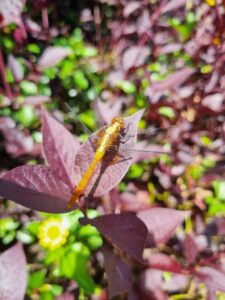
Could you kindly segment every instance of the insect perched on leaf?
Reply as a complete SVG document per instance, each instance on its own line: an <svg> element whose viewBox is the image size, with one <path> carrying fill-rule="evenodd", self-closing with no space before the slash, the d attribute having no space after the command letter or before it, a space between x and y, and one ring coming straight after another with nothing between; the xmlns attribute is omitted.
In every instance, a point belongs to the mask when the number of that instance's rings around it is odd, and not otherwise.
<svg viewBox="0 0 225 300"><path fill-rule="evenodd" d="M95 134L89 137L88 142L84 144L84 152L79 151L76 158L77 162L79 157L81 161L89 162L89 164L84 167L85 171L82 174L75 188L73 189L71 198L67 206L69 209L76 203L81 196L90 194L95 195L95 190L102 179L108 175L107 185L110 185L110 181L114 182L115 178L112 179L113 174L121 173L120 181L125 174L133 160L135 151L141 151L145 152L145 150L139 150L134 148L136 143L137 131L137 125L143 113L143 109L130 117L124 119L120 117L113 117L109 125L105 126ZM92 149L88 149L92 152L92 157L90 158L85 154L85 150L91 145ZM97 110L97 112L101 121L101 112ZM155 151L158 154L163 152Z"/></svg>
<svg viewBox="0 0 225 300"><path fill-rule="evenodd" d="M133 161L137 135L137 130L138 124L143 114L143 109L123 119L118 117L112 121L109 126L104 127L99 131L91 135L88 140L81 145L76 137L73 136L67 129L48 114L47 111L43 111L43 149L48 166L38 165L26 165L17 167L5 173L0 179L0 195L17 203L32 209L52 213L61 213L68 212L68 204L73 196L73 190L77 193L76 186L81 187L82 177L85 182L82 192L77 197L83 196L87 198L100 197L111 190L118 185L127 172L129 167ZM101 144L104 149L103 157L96 159L96 152L100 153L99 149ZM85 174L90 167L92 163L97 165L88 171L90 178L85 177ZM72 208L77 208L76 202ZM116 127L112 127L114 122ZM102 142L105 138L105 144Z"/></svg>
<svg viewBox="0 0 225 300"><path fill-rule="evenodd" d="M70 208L79 198L82 194L94 172L98 163L103 159L107 151L118 141L119 137L124 130L125 128L125 122L122 118L118 117L114 117L106 129L99 132L98 134L100 138L98 142L98 146L93 160L91 164L75 188L72 194L72 196L68 204L68 208Z"/></svg>

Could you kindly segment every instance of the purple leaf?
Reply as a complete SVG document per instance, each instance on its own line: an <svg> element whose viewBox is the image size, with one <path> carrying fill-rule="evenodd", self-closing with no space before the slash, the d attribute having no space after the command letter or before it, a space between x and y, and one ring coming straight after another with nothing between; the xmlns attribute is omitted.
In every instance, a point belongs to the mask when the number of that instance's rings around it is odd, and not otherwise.
<svg viewBox="0 0 225 300"><path fill-rule="evenodd" d="M115 163L111 165L112 157L112 152L108 153L101 163L99 163L96 169L85 190L85 194L86 196L90 194L96 197L100 196L104 194L114 188L122 179L126 173L132 161L132 157L133 155L132 151L136 142L137 131L138 123L143 113L143 110L141 110L136 113L124 119L126 124L125 131L127 131L123 141L119 142L118 149L116 149L116 153L119 152L122 157ZM93 160L95 154L95 150L93 146L93 140L97 137L96 133L91 136L89 140L82 145L79 149L76 156L75 162L76 166L80 168L80 178L82 177L90 165Z"/></svg>
<svg viewBox="0 0 225 300"><path fill-rule="evenodd" d="M128 70L133 67L138 67L144 64L147 58L149 57L150 53L150 49L147 47L136 46L132 46L125 51L122 58L122 65L125 70Z"/></svg>
<svg viewBox="0 0 225 300"><path fill-rule="evenodd" d="M162 291L162 287L164 283L163 281L162 272L157 270L152 269L148 269L142 273L140 279L140 287L143 293L143 298L140 299L163 300L168 300L168 298L166 294Z"/></svg>
<svg viewBox="0 0 225 300"><path fill-rule="evenodd" d="M4 144L6 151L13 157L18 157L18 156L26 154L31 153L34 147L34 143L32 138L30 135L26 135L23 131L19 131L15 126L15 124L11 119L11 122L6 121L6 117L5 119L1 118L0 125L0 130L4 136L5 139Z"/></svg>
<svg viewBox="0 0 225 300"><path fill-rule="evenodd" d="M193 73L193 70L189 68L184 68L180 70L175 72L167 77L167 78L161 81L154 82L148 89L146 92L146 93L151 96L153 92L154 93L162 91L169 89L175 89L182 85Z"/></svg>
<svg viewBox="0 0 225 300"><path fill-rule="evenodd" d="M35 210L53 213L61 213L67 211L66 206L71 196L69 187L62 181L59 178L52 170L46 167L39 165L35 166L23 166L15 168L8 172L0 178L0 195L4 197L12 200L22 205Z"/></svg>
<svg viewBox="0 0 225 300"><path fill-rule="evenodd" d="M124 8L123 13L125 17L127 17L141 7L141 3L138 1L133 1L128 3L127 3Z"/></svg>
<svg viewBox="0 0 225 300"><path fill-rule="evenodd" d="M23 300L25 295L27 278L26 269L26 260L22 246L18 243L0 255L0 299L5 300Z"/></svg>
<svg viewBox="0 0 225 300"><path fill-rule="evenodd" d="M171 0L163 7L162 12L162 13L166 13L171 12L171 11L176 10L184 6L185 6L186 2L186 0Z"/></svg>
<svg viewBox="0 0 225 300"><path fill-rule="evenodd" d="M24 104L26 104L36 106L40 105L44 103L49 102L51 101L50 97L43 95L37 95L33 96L29 96L25 98Z"/></svg>
<svg viewBox="0 0 225 300"><path fill-rule="evenodd" d="M217 217L219 218L215 218L214 223L216 227L217 231L216 229L217 232L215 233L218 235L224 236L225 234L225 218L223 217Z"/></svg>
<svg viewBox="0 0 225 300"><path fill-rule="evenodd" d="M70 53L71 55L71 50L67 48L61 47L47 47L44 52L40 58L38 62L38 69L41 71L45 69L45 68L52 67L68 56Z"/></svg>
<svg viewBox="0 0 225 300"><path fill-rule="evenodd" d="M172 278L168 281L166 281L163 287L165 291L170 292L178 292L185 289L188 286L190 279L188 275L178 274L173 274Z"/></svg>
<svg viewBox="0 0 225 300"><path fill-rule="evenodd" d="M160 47L156 49L157 53L157 55L163 55L173 53L182 49L182 45L177 43L173 43L175 44L168 44L164 46Z"/></svg>
<svg viewBox="0 0 225 300"><path fill-rule="evenodd" d="M121 211L127 211L134 212L141 211L141 210L149 208L149 193L146 191L139 190L134 193L135 192L125 192L120 194L119 197L118 201L121 207Z"/></svg>
<svg viewBox="0 0 225 300"><path fill-rule="evenodd" d="M109 297L111 298L121 293L126 292L130 289L131 283L131 278L132 276L131 271L125 263L119 256L115 255L111 249L104 247L102 251L103 251L104 258L104 262L108 283L108 287Z"/></svg>
<svg viewBox="0 0 225 300"><path fill-rule="evenodd" d="M149 256L148 260L149 266L152 268L164 271L176 273L182 273L182 266L173 258L165 254L159 253L153 253Z"/></svg>
<svg viewBox="0 0 225 300"><path fill-rule="evenodd" d="M184 248L184 253L187 260L189 264L193 264L196 259L199 251L198 252L198 247L196 243L195 244L194 236L190 234L189 234L185 236L184 243L183 242Z"/></svg>
<svg viewBox="0 0 225 300"><path fill-rule="evenodd" d="M133 258L143 263L142 255L144 250L147 233L147 229L143 222L133 214L129 213L124 213L119 215L113 214L109 214L92 219L82 218L80 222L83 225L90 224L96 227L109 242L116 246L120 248Z"/></svg>
<svg viewBox="0 0 225 300"><path fill-rule="evenodd" d="M223 102L225 98L223 94L217 93L215 94L209 95L203 98L202 101L203 106L205 106L216 112L220 112L221 111Z"/></svg>
<svg viewBox="0 0 225 300"><path fill-rule="evenodd" d="M21 22L21 16L26 0L1 0L0 3L0 17L1 15L0 22L0 28L8 25L12 23L15 23L19 25Z"/></svg>
<svg viewBox="0 0 225 300"><path fill-rule="evenodd" d="M75 300L75 296L74 296L70 293L63 293L63 294L55 298L55 300Z"/></svg>
<svg viewBox="0 0 225 300"><path fill-rule="evenodd" d="M98 100L96 104L96 109L99 109L99 112L98 112L100 116L97 117L101 118L107 124L109 124L113 118L114 117L119 116L122 108L122 103L121 99L118 99L112 103L105 102Z"/></svg>
<svg viewBox="0 0 225 300"><path fill-rule="evenodd" d="M154 244L165 243L174 233L176 229L184 220L189 214L189 212L185 211L180 211L173 209L155 207L157 208L152 208L138 213L138 217L145 223L148 229L149 233L148 243L146 243L150 245Z"/></svg>
<svg viewBox="0 0 225 300"><path fill-rule="evenodd" d="M217 291L225 292L225 274L219 270L216 270L218 269L211 267L205 266L198 269L198 270L195 275L199 280L205 283L206 287L210 290L214 292Z"/></svg>
<svg viewBox="0 0 225 300"><path fill-rule="evenodd" d="M10 54L8 58L8 61L9 67L11 71L16 82L18 82L22 80L24 76L23 68L22 67L18 60L12 55Z"/></svg>
<svg viewBox="0 0 225 300"><path fill-rule="evenodd" d="M10 171L0 179L0 195L32 209L49 212L58 213L67 212L66 205L71 197L71 192L78 180L83 176L93 159L95 152L90 140L80 147L77 156L76 154L79 144L69 132L60 124L48 115L47 112L43 112L43 139L45 155L49 163L50 167L46 168L42 166L27 166L16 168ZM101 174L95 172L84 192L86 197L90 195L99 196L114 188L125 174L132 160L131 156L125 157L127 150L131 151L136 140L137 126L143 112L142 110L125 119L126 140L123 143L119 141L118 150L123 157L123 161L118 162L111 167L110 163L113 160L104 161L96 168L101 171ZM4 124L2 124L1 130L4 131Z"/></svg>
<svg viewBox="0 0 225 300"><path fill-rule="evenodd" d="M52 170L54 170L59 177L72 189L76 183L75 164L75 157L80 145L79 144L78 140L73 137L68 130L53 118L45 111L43 111L43 142L44 152L47 160Z"/></svg>

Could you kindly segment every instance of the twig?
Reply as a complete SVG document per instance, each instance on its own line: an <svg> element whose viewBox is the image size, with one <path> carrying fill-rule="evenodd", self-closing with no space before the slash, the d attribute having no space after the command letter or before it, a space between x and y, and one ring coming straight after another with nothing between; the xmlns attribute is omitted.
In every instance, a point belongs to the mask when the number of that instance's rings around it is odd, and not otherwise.
<svg viewBox="0 0 225 300"><path fill-rule="evenodd" d="M0 74L2 81L5 91L6 96L11 99L12 99L12 92L9 84L6 79L6 69L3 58L2 50L0 47Z"/></svg>

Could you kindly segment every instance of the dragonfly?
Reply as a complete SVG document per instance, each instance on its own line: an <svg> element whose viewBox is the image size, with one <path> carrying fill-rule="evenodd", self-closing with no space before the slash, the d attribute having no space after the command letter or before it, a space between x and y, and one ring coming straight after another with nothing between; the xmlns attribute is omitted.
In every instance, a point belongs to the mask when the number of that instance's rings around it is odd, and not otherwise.
<svg viewBox="0 0 225 300"><path fill-rule="evenodd" d="M114 117L111 122L106 128L104 131L100 131L99 135L100 137L99 144L95 153L93 160L91 164L75 188L72 193L72 197L67 205L68 208L70 208L75 204L82 194L90 180L96 168L98 163L102 161L107 151L114 145L125 128L125 123L123 119L119 117Z"/></svg>
<svg viewBox="0 0 225 300"><path fill-rule="evenodd" d="M125 120L121 117L114 117L108 125L103 127L97 134L97 138L94 142L95 145L93 145L93 141L90 141L95 151L95 153L91 163L72 192L72 195L67 205L67 208L70 209L80 198L84 192L97 167L103 160L110 151L113 151L115 155L111 159L110 164L113 164L119 162L119 159L125 161L130 159L133 157L124 157L124 155L118 151L118 144L125 142L124 138L127 140L132 136L128 135L129 129L129 125L130 124L126 125ZM166 153L161 151L151 151L159 154ZM83 128L85 128L85 125L81 123ZM97 111L97 114L100 115L100 111ZM67 104L66 106L71 110L72 110ZM146 151L140 150L140 151L145 152ZM84 130L87 132L87 129Z"/></svg>

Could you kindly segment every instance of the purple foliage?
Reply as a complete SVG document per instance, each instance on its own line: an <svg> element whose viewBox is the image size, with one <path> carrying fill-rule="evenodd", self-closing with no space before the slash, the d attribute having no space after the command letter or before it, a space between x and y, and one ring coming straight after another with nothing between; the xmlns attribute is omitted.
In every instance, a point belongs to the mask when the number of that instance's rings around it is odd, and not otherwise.
<svg viewBox="0 0 225 300"><path fill-rule="evenodd" d="M71 50L66 48L60 47L48 47L50 48L46 48L44 52L40 58L37 65L38 70L42 71L46 68L47 68L51 67L55 65L65 58L70 54L71 54Z"/></svg>
<svg viewBox="0 0 225 300"><path fill-rule="evenodd" d="M23 300L25 295L27 279L26 268L26 260L24 252L22 247L19 243L4 252L0 255L0 298L4 300Z"/></svg>
<svg viewBox="0 0 225 300"><path fill-rule="evenodd" d="M26 0L2 0L0 3L0 14L2 18L1 19L0 24L0 28L10 24L13 23L20 25L21 21L21 16Z"/></svg>
<svg viewBox="0 0 225 300"><path fill-rule="evenodd" d="M121 214L108 214L92 219L83 218L80 221L82 225L90 224L96 227L109 242L123 250L133 258L142 263L144 263L143 258L142 258L147 236L147 229L144 223L137 217L131 213L125 213Z"/></svg>
<svg viewBox="0 0 225 300"><path fill-rule="evenodd" d="M127 265L120 257L115 254L109 249L105 247L104 249L103 247L104 262L108 283L108 287L109 297L112 298L117 295L121 293L129 291L129 290L131 286L131 280L132 274L130 269Z"/></svg>
<svg viewBox="0 0 225 300"><path fill-rule="evenodd" d="M18 167L8 172L0 178L0 192L1 196L11 199L18 203L35 210L58 213L67 211L67 204L71 196L72 190L89 166L95 153L91 140L97 136L94 133L89 140L79 147L79 143L61 124L57 122L45 112L43 112L43 143L44 151L49 167L41 166L26 166ZM131 156L123 159L115 164L110 165L110 161L100 163L97 169L94 173L85 191L85 196L91 194L95 196L99 196L110 190L118 184L126 173L132 160ZM127 130L124 143L119 144L118 151L124 155L126 154L126 149L133 146L136 140L137 125L144 111L142 110L125 119Z"/></svg>
<svg viewBox="0 0 225 300"><path fill-rule="evenodd" d="M165 208L161 208L157 207L158 208L151 208L147 210L142 211L138 213L138 217L145 223L148 229L149 233L148 241L147 244L150 245L156 245L161 243L165 243L174 233L176 229L184 220L189 214L189 212L185 211L180 211L172 209Z"/></svg>

